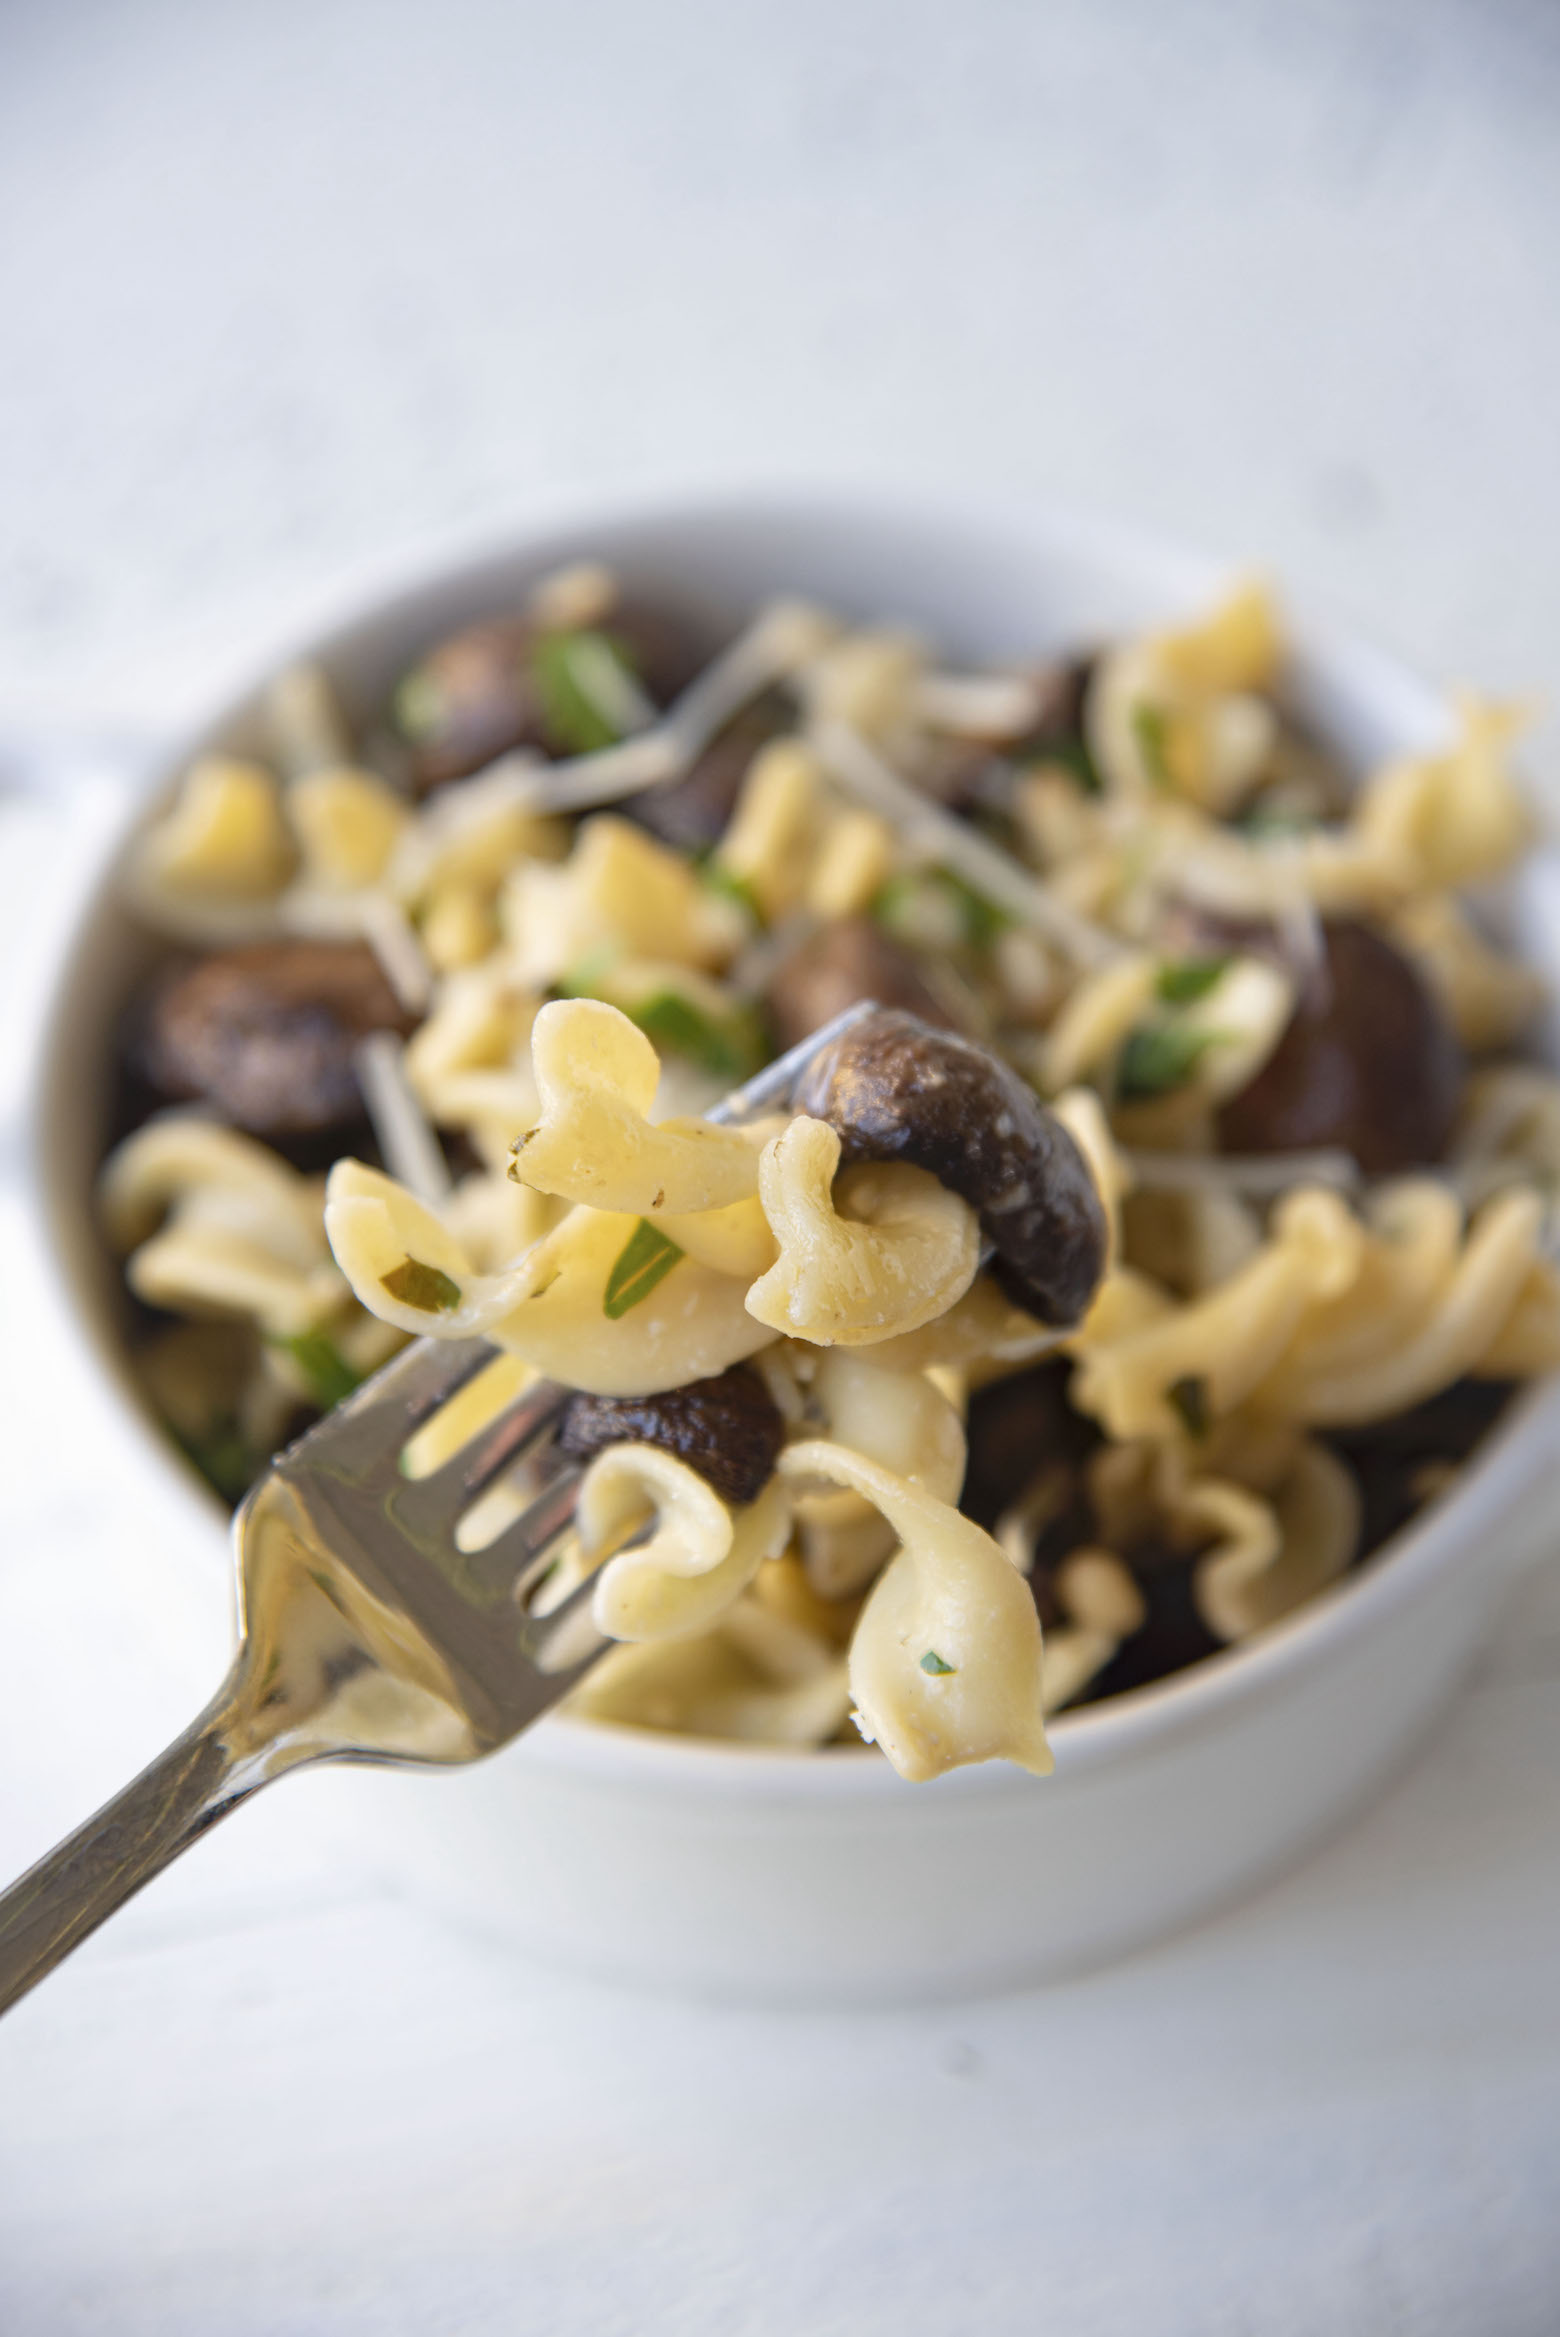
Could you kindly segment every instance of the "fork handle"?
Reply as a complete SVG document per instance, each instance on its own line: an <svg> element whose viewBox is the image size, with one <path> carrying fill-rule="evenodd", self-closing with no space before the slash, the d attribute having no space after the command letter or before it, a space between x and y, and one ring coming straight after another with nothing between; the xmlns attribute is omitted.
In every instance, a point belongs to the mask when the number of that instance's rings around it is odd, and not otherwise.
<svg viewBox="0 0 1560 2337"><path fill-rule="evenodd" d="M198 1719L130 1784L0 1895L0 2013L9 2008L139 1889L274 1773L254 1757L253 1741L241 1751L232 1743L233 1683L231 1679Z"/></svg>

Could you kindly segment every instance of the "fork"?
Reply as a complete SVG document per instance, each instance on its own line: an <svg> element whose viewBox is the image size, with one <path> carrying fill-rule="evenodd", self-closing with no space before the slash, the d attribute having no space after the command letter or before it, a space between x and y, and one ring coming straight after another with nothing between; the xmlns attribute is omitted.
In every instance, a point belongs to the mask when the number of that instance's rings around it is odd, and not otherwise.
<svg viewBox="0 0 1560 2337"><path fill-rule="evenodd" d="M470 1762L507 1744L561 1700L610 1644L594 1627L590 1580L543 1613L531 1604L573 1519L581 1468L557 1467L524 1512L479 1549L462 1550L456 1528L474 1501L504 1473L538 1454L573 1392L549 1380L531 1384L431 1473L411 1478L402 1464L406 1443L495 1358L489 1342L420 1339L278 1456L245 1498L232 1523L240 1640L232 1666L217 1694L189 1728L115 1798L0 1895L0 2013L7 2009L183 1850L265 1784L297 1767L328 1760L442 1766ZM742 1122L784 1099L813 1056L876 1007L865 1000L838 1016L709 1111L711 1121Z"/></svg>

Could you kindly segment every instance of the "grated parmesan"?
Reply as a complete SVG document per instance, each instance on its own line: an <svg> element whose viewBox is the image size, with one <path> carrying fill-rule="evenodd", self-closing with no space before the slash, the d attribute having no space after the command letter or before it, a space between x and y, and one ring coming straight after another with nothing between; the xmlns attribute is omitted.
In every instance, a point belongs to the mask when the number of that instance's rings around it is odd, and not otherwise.
<svg viewBox="0 0 1560 2337"><path fill-rule="evenodd" d="M836 721L821 721L810 734L812 743L835 780L857 800L885 816L913 850L924 847L997 906L1043 935L1077 963L1099 964L1122 953L1122 944L1062 901L1047 885L955 816L926 798L889 766L856 732Z"/></svg>
<svg viewBox="0 0 1560 2337"><path fill-rule="evenodd" d="M354 1056L364 1101L387 1172L423 1201L436 1206L448 1197L452 1184L441 1145L411 1085L405 1069L403 1042L393 1032L379 1031L363 1039Z"/></svg>

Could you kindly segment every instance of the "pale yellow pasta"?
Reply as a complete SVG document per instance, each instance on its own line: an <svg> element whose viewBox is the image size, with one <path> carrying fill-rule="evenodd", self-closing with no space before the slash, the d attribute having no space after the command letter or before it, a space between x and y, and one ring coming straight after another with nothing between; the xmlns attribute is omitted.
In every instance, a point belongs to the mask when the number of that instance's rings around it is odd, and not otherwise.
<svg viewBox="0 0 1560 2337"><path fill-rule="evenodd" d="M300 845L302 882L330 890L350 891L376 884L383 876L397 843L412 819L404 798L374 773L348 766L329 765L309 771L292 782L286 796L286 814Z"/></svg>
<svg viewBox="0 0 1560 2337"><path fill-rule="evenodd" d="M1222 1640L1239 1641L1267 1627L1306 1603L1342 1575L1355 1555L1360 1534L1361 1498L1351 1471L1322 1445L1307 1440L1273 1501L1274 1534L1265 1528L1244 1538L1238 1532L1200 1559L1194 1573L1194 1598L1205 1623Z"/></svg>
<svg viewBox="0 0 1560 2337"><path fill-rule="evenodd" d="M1532 816L1508 766L1508 749L1528 720L1523 710L1466 697L1459 703L1460 735L1444 752L1399 760L1376 773L1365 784L1350 827L1366 850L1399 866L1408 886L1431 890L1467 886L1500 874L1512 865L1532 839Z"/></svg>
<svg viewBox="0 0 1560 2337"><path fill-rule="evenodd" d="M807 1394L805 1421L813 1434L859 1453L941 1501L956 1503L965 1473L966 1446L962 1421L949 1399L920 1374L888 1371L861 1351L835 1349L818 1356ZM894 1548L894 1530L876 1506L850 1487L800 1495L796 1503L797 1538L809 1582L824 1598L844 1598L864 1588Z"/></svg>
<svg viewBox="0 0 1560 2337"><path fill-rule="evenodd" d="M1514 1191L1494 1197L1477 1216L1455 1267L1424 1318L1408 1335L1369 1360L1278 1375L1264 1397L1293 1417L1319 1425L1339 1426L1383 1418L1407 1408L1485 1363L1528 1285L1537 1261L1543 1208L1536 1194Z"/></svg>
<svg viewBox="0 0 1560 2337"><path fill-rule="evenodd" d="M803 668L797 680L808 722L840 721L877 746L901 754L914 749L919 684L927 663L925 646L915 636L897 629L872 627L844 635Z"/></svg>
<svg viewBox="0 0 1560 2337"><path fill-rule="evenodd" d="M1404 904L1393 920L1393 934L1430 980L1462 1043L1475 1053L1512 1045L1532 1022L1545 997L1543 980L1529 967L1491 947L1450 894L1427 894Z"/></svg>
<svg viewBox="0 0 1560 2337"><path fill-rule="evenodd" d="M850 1692L846 1663L834 1648L764 1607L751 1595L736 1602L709 1633L686 1639L611 1648L571 1696L569 1709L592 1719L698 1736L803 1748L823 1744L839 1732L849 1710Z"/></svg>
<svg viewBox="0 0 1560 2337"><path fill-rule="evenodd" d="M1159 962L1147 953L1130 953L1086 974L1072 990L1047 1036L1042 1062L1043 1083L1050 1092L1064 1089L1112 1061L1153 998Z"/></svg>
<svg viewBox="0 0 1560 2337"><path fill-rule="evenodd" d="M211 755L190 766L172 806L142 837L124 874L132 904L157 928L190 938L211 940L265 930L276 901L295 871L298 850L283 814L280 790L274 777L260 764Z"/></svg>
<svg viewBox="0 0 1560 2337"><path fill-rule="evenodd" d="M740 1132L699 1121L650 1122L648 1117L660 1078L660 1061L650 1040L616 1008L597 1000L557 1000L542 1007L531 1029L531 1062L541 1104L539 1120L518 1142L512 1171L524 1184L599 1208L652 1215L724 1209L751 1197L758 1188L759 1156Z"/></svg>
<svg viewBox="0 0 1560 2337"><path fill-rule="evenodd" d="M479 774L440 789L399 832L386 880L397 897L413 907L434 898L445 888L456 885L471 887L484 902L492 902L509 872L527 862L555 863L564 857L568 835L561 823L531 809L519 794L512 769Z"/></svg>
<svg viewBox="0 0 1560 2337"><path fill-rule="evenodd" d="M1272 1238L1254 1260L1219 1287L1185 1307L1174 1307L1138 1328L1113 1333L1091 1315L1069 1344L1082 1359L1073 1383L1073 1400L1118 1438L1175 1434L1180 1423L1168 1391L1188 1380L1197 1381L1212 1412L1229 1411L1259 1387L1283 1356L1311 1304L1346 1289L1358 1272L1364 1245L1363 1230L1335 1194L1302 1189L1287 1196L1275 1212Z"/></svg>
<svg viewBox="0 0 1560 2337"><path fill-rule="evenodd" d="M507 881L502 901L502 920L513 970L520 981L540 988L570 977L604 947L699 968L726 963L744 933L742 913L704 886L686 860L624 819L600 814L583 824L567 861L557 866L525 860Z"/></svg>
<svg viewBox="0 0 1560 2337"><path fill-rule="evenodd" d="M534 1122L541 1105L530 1064L529 1034L541 1001L538 994L518 982L506 962L490 959L478 967L457 971L441 983L432 1010L408 1042L404 1059L408 1081L431 1119L439 1126L467 1131L489 1167L503 1169L515 1140Z"/></svg>
<svg viewBox="0 0 1560 2337"><path fill-rule="evenodd" d="M444 1219L382 1173L350 1161L336 1164L327 1187L326 1230L337 1261L364 1307L405 1330L448 1339L483 1334L568 1385L603 1395L648 1394L718 1373L765 1344L771 1334L746 1313L743 1284L686 1256L677 1259L641 1300L616 1318L607 1312L607 1285L641 1223L636 1217L575 1207L502 1272L480 1273Z"/></svg>
<svg viewBox="0 0 1560 2337"><path fill-rule="evenodd" d="M1131 643L1104 656L1089 697L1086 715L1091 751L1108 784L1130 798L1172 791L1219 814L1233 810L1262 775L1273 753L1277 727L1271 704L1255 693L1271 680L1277 633L1262 587L1252 585L1234 595L1199 626Z"/></svg>
<svg viewBox="0 0 1560 2337"><path fill-rule="evenodd" d="M669 1453L650 1446L610 1446L590 1464L581 1486L575 1524L585 1560L599 1563L591 1611L600 1631L621 1642L681 1638L706 1630L748 1589L762 1563L781 1554L790 1531L790 1506L785 1485L773 1479L750 1505L728 1507L697 1472ZM629 1548L617 1548L623 1537L641 1526L648 1512L655 1518L650 1538Z"/></svg>
<svg viewBox="0 0 1560 2337"><path fill-rule="evenodd" d="M766 919L774 921L799 906L810 879L821 818L825 783L822 768L812 749L799 739L781 739L760 748L744 777L733 816L717 847L718 866L750 888Z"/></svg>
<svg viewBox="0 0 1560 2337"><path fill-rule="evenodd" d="M862 1734L878 1744L901 1776L920 1781L968 1763L1003 1757L1043 1775L1053 1766L1042 1719L1041 1629L1030 1590L989 1536L954 1508L838 1444L807 1440L786 1449L778 1466L789 1480L821 1477L862 1494L884 1512L901 1545L876 1583L859 1620L850 1650L850 1681Z"/></svg>
<svg viewBox="0 0 1560 2337"><path fill-rule="evenodd" d="M975 1218L966 1204L923 1171L897 1164L859 1166L836 1179L841 1149L839 1136L827 1123L799 1115L764 1149L759 1166L760 1201L781 1248L778 1261L748 1292L749 1311L772 1329L825 1344L864 1345L918 1328L951 1307L971 1285L980 1246Z"/></svg>
<svg viewBox="0 0 1560 2337"><path fill-rule="evenodd" d="M300 1176L268 1149L230 1129L190 1115L172 1114L148 1122L120 1145L106 1162L98 1192L102 1220L111 1243L129 1255L126 1271L132 1289L150 1304L183 1311L244 1316L275 1337L295 1337L341 1312L349 1295L324 1242L319 1181Z"/></svg>

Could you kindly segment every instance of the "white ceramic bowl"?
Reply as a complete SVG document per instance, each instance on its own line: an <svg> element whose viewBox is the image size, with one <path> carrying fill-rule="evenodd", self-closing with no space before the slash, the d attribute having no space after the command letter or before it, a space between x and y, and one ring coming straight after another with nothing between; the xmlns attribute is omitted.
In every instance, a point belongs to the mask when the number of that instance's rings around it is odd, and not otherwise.
<svg viewBox="0 0 1560 2337"><path fill-rule="evenodd" d="M1333 1827L1409 1751L1468 1662L1504 1589L1548 1539L1539 1490L1560 1421L1560 1388L1526 1396L1451 1494L1361 1571L1264 1638L1167 1681L1055 1722L1056 1773L1047 1782L995 1765L910 1788L875 1756L726 1747L553 1718L507 1752L464 1772L341 1779L353 1829L386 1871L551 1960L657 1986L778 2000L878 2002L983 1989L1081 1970L1203 1914L1291 1861ZM516 598L532 578L570 557L603 556L631 581L737 611L776 591L803 592L862 616L904 618L978 657L1059 645L1161 619L1213 589L1228 569L1095 524L1044 516L1016 524L792 501L738 502L584 521L414 585L307 646L330 670L350 711L366 716L409 657L432 636ZM91 1230L90 1190L101 1143L111 1011L149 950L118 909L108 871L85 904L48 1033L37 1126L41 1194L60 1266L101 1358L145 1417L117 1337L118 1279ZM1291 603L1299 701L1361 763L1437 735L1442 706L1405 670ZM252 692L188 743L240 749L259 743L259 698ZM221 1562L215 1509L148 1420L147 1452L211 1515L213 1564Z"/></svg>

